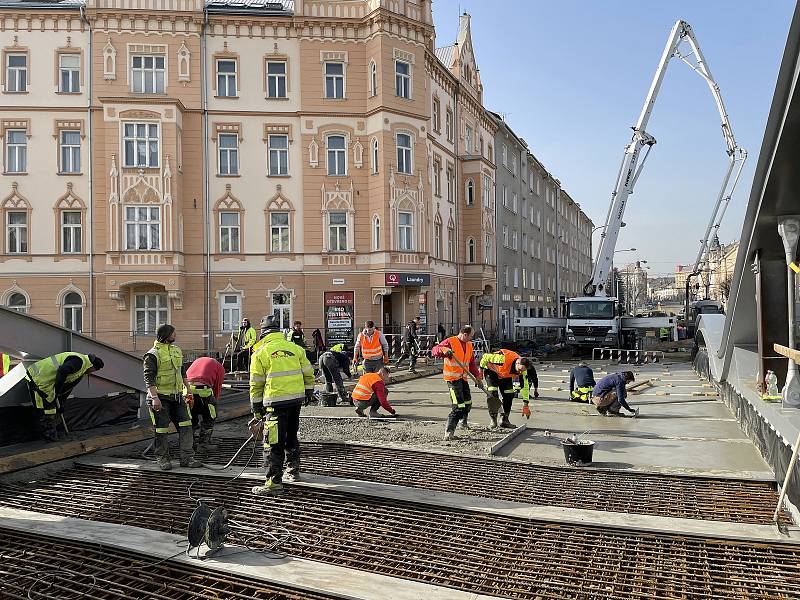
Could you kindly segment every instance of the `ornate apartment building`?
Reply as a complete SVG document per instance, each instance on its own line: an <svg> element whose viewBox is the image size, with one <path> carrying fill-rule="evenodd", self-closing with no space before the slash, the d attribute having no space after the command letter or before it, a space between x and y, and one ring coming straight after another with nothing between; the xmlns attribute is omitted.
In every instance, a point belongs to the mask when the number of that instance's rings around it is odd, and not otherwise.
<svg viewBox="0 0 800 600"><path fill-rule="evenodd" d="M388 333L418 314L430 332L442 325L448 333L467 321L493 331L499 321L497 287L496 120L483 106L483 91L467 14L461 16L456 40L437 48L430 0L64 0L45 3L22 1L1 5L0 132L4 170L0 179L0 303L136 351L149 347L154 329L163 322L175 323L185 349L222 349L242 316L257 322L264 314L279 314L285 327L300 319L308 330L320 327L329 339L351 339L361 321L373 319ZM574 205L557 186L545 193L541 219L556 222L558 211ZM558 289L581 284L564 278L562 284L537 288L535 306L546 306Z"/></svg>

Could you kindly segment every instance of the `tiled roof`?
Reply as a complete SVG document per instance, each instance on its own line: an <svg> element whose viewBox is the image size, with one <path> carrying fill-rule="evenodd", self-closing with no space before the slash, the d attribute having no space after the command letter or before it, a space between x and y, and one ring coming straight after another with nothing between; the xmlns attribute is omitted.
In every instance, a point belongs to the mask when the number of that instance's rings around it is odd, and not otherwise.
<svg viewBox="0 0 800 600"><path fill-rule="evenodd" d="M452 45L440 47L435 49L435 54L440 61L447 67L449 68L452 66L454 58L454 54L456 47L455 43Z"/></svg>

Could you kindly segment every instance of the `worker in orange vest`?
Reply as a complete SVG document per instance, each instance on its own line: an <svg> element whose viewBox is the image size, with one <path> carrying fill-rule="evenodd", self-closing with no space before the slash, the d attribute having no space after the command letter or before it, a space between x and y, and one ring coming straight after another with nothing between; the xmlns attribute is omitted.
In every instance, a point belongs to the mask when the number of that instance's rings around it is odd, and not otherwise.
<svg viewBox="0 0 800 600"><path fill-rule="evenodd" d="M353 365L357 366L359 355L363 358L364 373L376 373L389 361L389 350L388 343L385 337L376 327L372 319L365 322L365 328L359 333L354 350L353 359Z"/></svg>
<svg viewBox="0 0 800 600"><path fill-rule="evenodd" d="M464 429L469 429L468 416L472 403L467 370L481 383L483 376L475 361L472 341L473 329L470 325L464 325L458 335L445 339L432 349L432 356L444 358L443 377L449 387L452 409L447 421L444 439L448 441L453 439L456 426L460 420Z"/></svg>
<svg viewBox="0 0 800 600"><path fill-rule="evenodd" d="M491 427L498 428L498 414L502 406L503 412L501 427L506 428L514 428L509 419L513 401L519 388L522 388L524 405L522 411L523 416L530 418L529 397L531 383L533 383L534 397L538 397L538 378L534 367L529 359L521 357L518 353L507 349L501 349L492 353L484 353L481 358L480 364L486 379L489 395L487 399ZM514 385L514 378L518 378L518 386Z"/></svg>
<svg viewBox="0 0 800 600"><path fill-rule="evenodd" d="M383 407L392 417L396 416L396 411L389 402L386 387L389 377L389 368L383 367L376 373L366 373L360 377L355 387L352 392L353 401L357 403L356 414L361 417L365 417L364 409L370 407L369 417L374 418L382 416L378 413L378 408Z"/></svg>

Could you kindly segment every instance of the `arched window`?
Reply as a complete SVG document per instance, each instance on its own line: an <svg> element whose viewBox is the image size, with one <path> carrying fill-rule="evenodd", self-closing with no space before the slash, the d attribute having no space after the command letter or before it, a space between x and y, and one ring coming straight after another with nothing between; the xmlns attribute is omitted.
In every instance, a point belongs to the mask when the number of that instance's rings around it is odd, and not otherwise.
<svg viewBox="0 0 800 600"><path fill-rule="evenodd" d="M377 174L379 171L379 163L378 165L379 157L379 149L378 142L377 138L373 138L371 145L372 174Z"/></svg>
<svg viewBox="0 0 800 600"><path fill-rule="evenodd" d="M471 179L467 181L466 188L466 202L467 206L472 206L474 202L474 184Z"/></svg>
<svg viewBox="0 0 800 600"><path fill-rule="evenodd" d="M24 294L17 292L10 294L8 300L7 307L23 314L27 313L29 306L28 299Z"/></svg>
<svg viewBox="0 0 800 600"><path fill-rule="evenodd" d="M397 169L398 173L408 174L412 174L413 170L412 145L412 139L411 135L403 133L398 133L396 137L397 155Z"/></svg>
<svg viewBox="0 0 800 600"><path fill-rule="evenodd" d="M327 137L327 174L330 176L347 176L346 145L346 140L345 136L339 135L331 135Z"/></svg>
<svg viewBox="0 0 800 600"><path fill-rule="evenodd" d="M82 332L82 320L83 302L81 296L76 292L69 292L64 296L63 303L63 323L64 327L79 333Z"/></svg>
<svg viewBox="0 0 800 600"><path fill-rule="evenodd" d="M376 64L374 60L372 60L369 67L370 79L369 78L370 86L370 96L373 97L377 95L377 87L378 83L377 76L377 68Z"/></svg>
<svg viewBox="0 0 800 600"><path fill-rule="evenodd" d="M381 249L381 223L379 215L374 215L373 218L372 239L373 244L373 250L377 251Z"/></svg>
<svg viewBox="0 0 800 600"><path fill-rule="evenodd" d="M475 242L473 238L468 238L467 243L467 263L475 263Z"/></svg>

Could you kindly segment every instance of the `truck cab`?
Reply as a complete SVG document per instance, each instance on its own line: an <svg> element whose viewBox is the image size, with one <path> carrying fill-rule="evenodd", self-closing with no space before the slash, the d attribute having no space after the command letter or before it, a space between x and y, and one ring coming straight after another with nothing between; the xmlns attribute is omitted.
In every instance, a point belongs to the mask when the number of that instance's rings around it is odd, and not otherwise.
<svg viewBox="0 0 800 600"><path fill-rule="evenodd" d="M620 347L620 340L621 324L618 299L614 297L600 297L586 296L568 299L566 305L566 340L568 345L575 347L583 347L588 348L603 347L616 348Z"/></svg>

